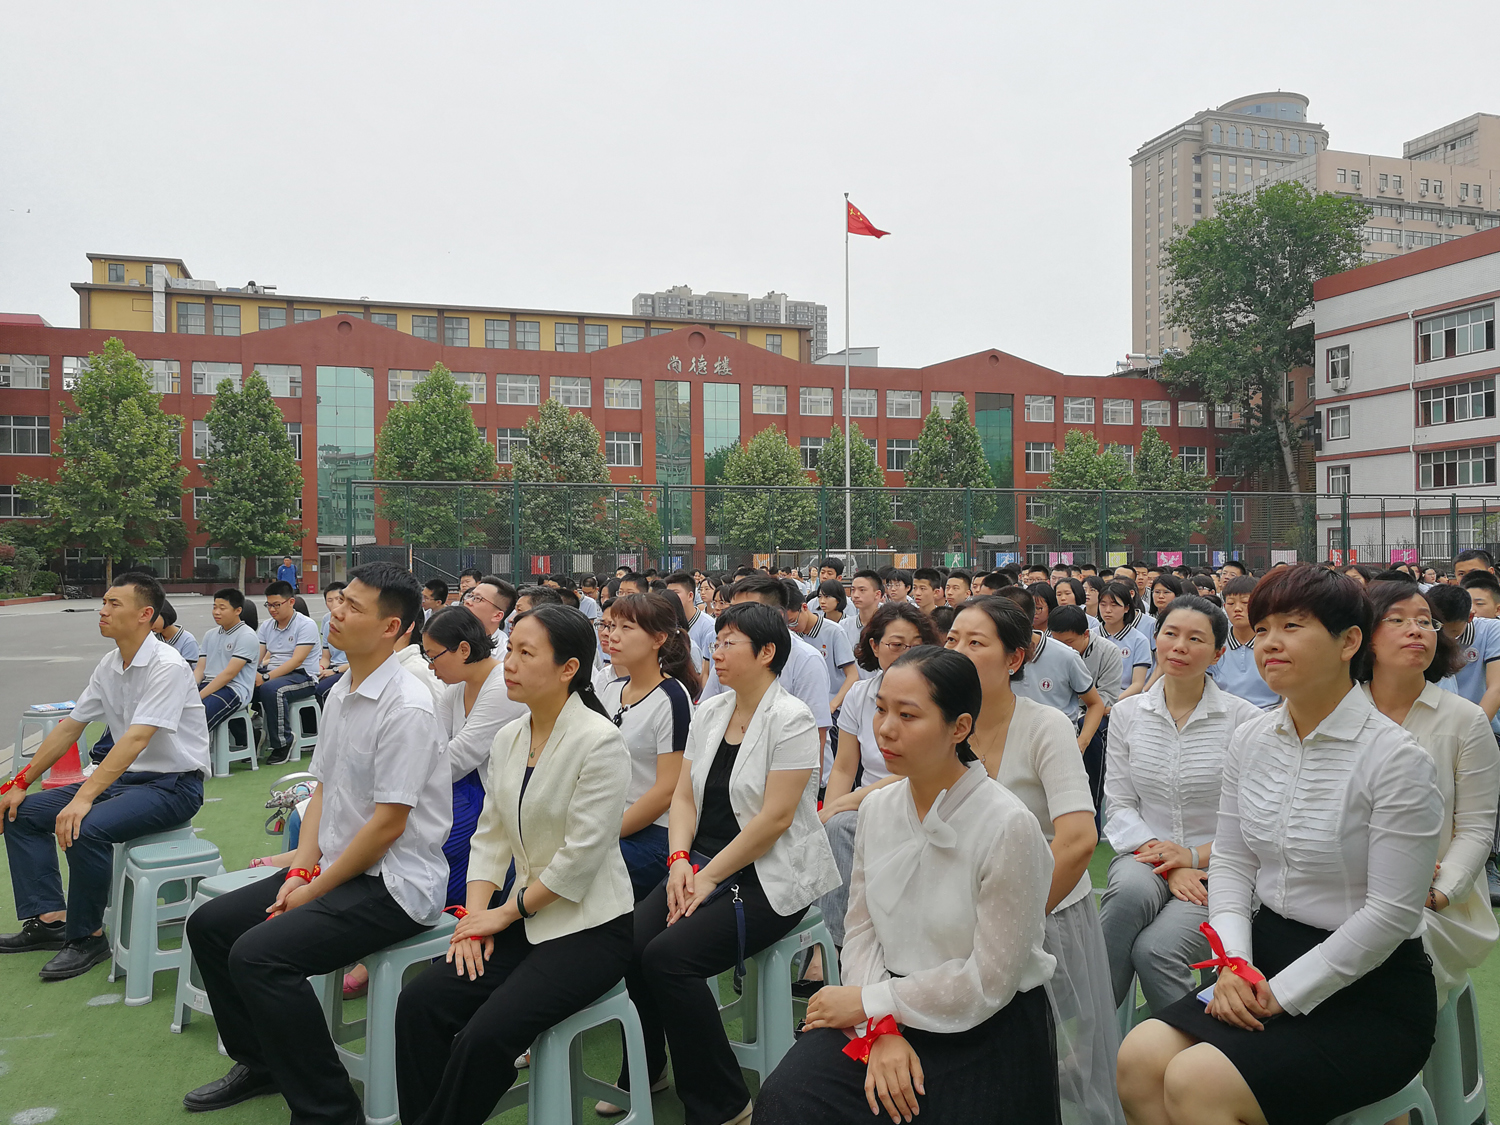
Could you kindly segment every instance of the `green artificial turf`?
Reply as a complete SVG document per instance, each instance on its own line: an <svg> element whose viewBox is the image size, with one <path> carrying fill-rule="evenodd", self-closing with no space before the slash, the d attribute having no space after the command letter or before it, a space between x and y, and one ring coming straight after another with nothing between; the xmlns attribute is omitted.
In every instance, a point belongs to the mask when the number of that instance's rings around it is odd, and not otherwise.
<svg viewBox="0 0 1500 1125"><path fill-rule="evenodd" d="M105 965L71 981L43 985L35 974L50 954L0 956L0 1124L37 1125L45 1121L83 1125L148 1125L189 1120L179 1101L187 1090L222 1076L230 1063L218 1054L212 1018L197 1016L180 1036L169 1032L176 980L172 972L157 975L152 1004L126 1008L123 981L109 984ZM227 869L242 868L253 857L280 851L279 841L264 834L264 804L271 782L301 766L270 767L253 773L238 762L231 777L208 782L205 805L194 822L200 837L218 844ZM1479 996L1487 1067L1490 1075L1500 1075L1500 1028L1494 1020L1500 1004L1488 998L1500 994L1500 966L1493 960L1472 973ZM271 1096L213 1114L213 1125L285 1125L288 1110L280 1099ZM584 1037L585 1068L603 1078L613 1077L619 1066L618 1033L606 1027ZM678 1125L683 1119L682 1106L671 1090L654 1097L655 1119L663 1125ZM7 866L0 864L0 931L16 928ZM1102 886L1111 852L1102 844L1090 867L1095 886ZM498 1119L509 1124L525 1121L524 1107ZM356 1002L348 1015L362 1014ZM584 1120L597 1120L590 1110Z"/></svg>

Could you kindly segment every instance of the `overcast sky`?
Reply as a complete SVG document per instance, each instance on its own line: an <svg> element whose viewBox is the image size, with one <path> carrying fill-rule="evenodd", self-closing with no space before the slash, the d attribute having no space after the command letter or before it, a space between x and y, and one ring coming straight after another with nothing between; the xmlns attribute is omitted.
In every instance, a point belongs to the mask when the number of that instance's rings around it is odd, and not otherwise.
<svg viewBox="0 0 1500 1125"><path fill-rule="evenodd" d="M844 342L842 192L891 237L852 239L853 343L880 346L883 364L920 366L994 346L1069 373L1104 373L1129 350L1129 157L1145 140L1198 111L1249 93L1280 88L1307 93L1335 148L1398 154L1403 141L1477 111L1500 112L1500 83L1480 7L1433 17L1396 2L1213 4L648 4L156 4L9 5L0 93L0 311L39 312L56 326L78 325L72 282L87 279L86 251L182 257L196 276L238 286L252 278L292 294L628 313L633 294L677 284L760 294L773 289L828 304L832 349Z"/></svg>

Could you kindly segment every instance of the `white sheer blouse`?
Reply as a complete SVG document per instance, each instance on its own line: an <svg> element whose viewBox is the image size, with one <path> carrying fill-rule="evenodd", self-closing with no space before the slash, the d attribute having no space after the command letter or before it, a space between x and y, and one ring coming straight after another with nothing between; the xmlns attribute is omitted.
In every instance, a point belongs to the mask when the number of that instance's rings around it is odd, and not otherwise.
<svg viewBox="0 0 1500 1125"><path fill-rule="evenodd" d="M483 683L471 709L466 715L464 709L465 684L461 683L446 686L438 712L447 737L452 779L456 782L471 772L485 767L496 735L503 725L528 714L528 707L509 699L504 679L503 663L497 663Z"/></svg>

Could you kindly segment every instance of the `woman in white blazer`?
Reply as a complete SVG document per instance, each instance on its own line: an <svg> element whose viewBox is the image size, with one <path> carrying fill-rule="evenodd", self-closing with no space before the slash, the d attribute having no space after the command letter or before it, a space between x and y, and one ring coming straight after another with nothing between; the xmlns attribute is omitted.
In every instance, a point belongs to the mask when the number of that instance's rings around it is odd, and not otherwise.
<svg viewBox="0 0 1500 1125"><path fill-rule="evenodd" d="M529 706L530 715L503 726L495 738L489 759L485 807L470 847L468 897L445 962L437 963L404 989L396 1012L397 1074L401 1120L409 1125L479 1125L517 1077L513 1062L541 1032L597 1000L622 978L632 954L633 892L619 844L623 802L630 778L629 754L617 728L604 714L588 680L595 640L589 620L571 607L548 603L521 615L513 628L503 669L510 700ZM516 866L515 892L502 902L499 891L512 858Z"/></svg>
<svg viewBox="0 0 1500 1125"><path fill-rule="evenodd" d="M808 706L781 688L776 678L790 654L791 638L783 614L758 602L731 606L717 617L713 661L724 692L701 704L694 718L670 812L668 879L635 908L635 954L625 978L644 1027L649 1075L636 1077L640 1084L658 1088L666 1072L668 1044L676 1061L675 1080L689 1125L718 1125L745 1120L751 1109L748 1091L720 1019L717 1000L707 981L785 936L802 918L810 904L841 881L815 806L820 758L818 729Z"/></svg>

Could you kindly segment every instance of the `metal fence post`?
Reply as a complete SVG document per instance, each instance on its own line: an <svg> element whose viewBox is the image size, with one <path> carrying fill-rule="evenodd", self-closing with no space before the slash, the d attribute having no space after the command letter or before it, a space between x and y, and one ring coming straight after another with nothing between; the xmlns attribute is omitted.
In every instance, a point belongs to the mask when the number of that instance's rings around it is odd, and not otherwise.
<svg viewBox="0 0 1500 1125"><path fill-rule="evenodd" d="M660 502L663 517L659 522L662 529L662 567L670 572L671 546L673 533L670 485L664 483L661 487L661 498Z"/></svg>
<svg viewBox="0 0 1500 1125"><path fill-rule="evenodd" d="M1349 497L1347 492L1340 494L1340 516L1342 548L1346 563L1348 560L1348 554L1351 548L1349 517Z"/></svg>
<svg viewBox="0 0 1500 1125"><path fill-rule="evenodd" d="M1225 560L1227 561L1233 557L1234 533L1234 495L1231 489L1225 495Z"/></svg>
<svg viewBox="0 0 1500 1125"><path fill-rule="evenodd" d="M963 546L964 560L962 565L967 568L974 564L970 562L974 540L973 529L972 487L966 486L964 492L964 529Z"/></svg>
<svg viewBox="0 0 1500 1125"><path fill-rule="evenodd" d="M1109 529L1108 490L1100 490L1099 512L1100 518L1099 531L1100 539L1099 556L1097 560L1097 566L1102 570L1108 561Z"/></svg>
<svg viewBox="0 0 1500 1125"><path fill-rule="evenodd" d="M521 516L521 485L519 480L513 479L512 484L511 581L519 587L521 583L521 563L520 558L522 551Z"/></svg>
<svg viewBox="0 0 1500 1125"><path fill-rule="evenodd" d="M1458 497L1456 493L1450 496L1449 520L1450 540L1450 549L1448 553L1448 558L1455 558L1459 551L1458 516Z"/></svg>
<svg viewBox="0 0 1500 1125"><path fill-rule="evenodd" d="M354 481L351 477L346 483L346 509L345 513L346 529L346 574L354 568L354 542L355 532L354 509Z"/></svg>

